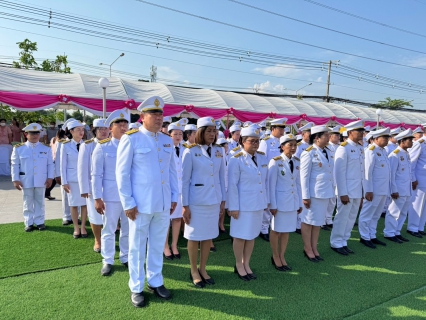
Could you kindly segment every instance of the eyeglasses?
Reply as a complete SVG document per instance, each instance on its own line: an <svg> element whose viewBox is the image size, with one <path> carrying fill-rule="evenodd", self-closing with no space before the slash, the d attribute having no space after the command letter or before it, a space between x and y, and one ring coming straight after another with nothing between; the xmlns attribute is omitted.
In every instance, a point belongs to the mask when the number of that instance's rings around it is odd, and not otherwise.
<svg viewBox="0 0 426 320"><path fill-rule="evenodd" d="M245 141L251 144L259 144L260 142L260 140L258 139L250 139Z"/></svg>

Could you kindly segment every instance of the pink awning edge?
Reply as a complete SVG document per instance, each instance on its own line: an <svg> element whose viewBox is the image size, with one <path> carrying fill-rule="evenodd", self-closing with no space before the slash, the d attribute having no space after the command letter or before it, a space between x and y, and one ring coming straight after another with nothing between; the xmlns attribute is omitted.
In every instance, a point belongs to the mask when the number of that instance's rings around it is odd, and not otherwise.
<svg viewBox="0 0 426 320"><path fill-rule="evenodd" d="M291 125L297 123L302 120L315 123L317 125L324 125L331 121L344 125L359 119L354 118L350 119L338 118L334 116L330 117L312 117L305 114L296 115L292 115L269 113L259 113L247 111L242 111L231 108L217 109L219 108L205 108L195 107L191 105L179 105L165 104L164 111L164 116L176 116L183 112L193 113L199 117L210 116L216 119L226 118L231 115L242 122L249 121L256 123L268 119L287 117L287 124ZM36 111L51 108L63 103L72 103L82 109L93 113L101 116L103 108L103 103L102 99L85 98L72 97L64 95L59 95L31 94L25 93L0 91L0 102L21 111ZM125 108L132 109L136 109L140 102L130 99L125 101L121 100L107 100L107 105L106 112L109 113L115 110ZM380 125L392 128L402 127L414 129L421 124L390 123L380 122ZM365 121L365 126L375 126L377 122L369 121Z"/></svg>

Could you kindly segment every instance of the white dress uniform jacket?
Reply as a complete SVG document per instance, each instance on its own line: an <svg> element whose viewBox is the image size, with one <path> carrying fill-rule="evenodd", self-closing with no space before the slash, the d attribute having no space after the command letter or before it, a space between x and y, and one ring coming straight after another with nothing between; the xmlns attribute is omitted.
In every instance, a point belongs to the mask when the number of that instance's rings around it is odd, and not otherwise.
<svg viewBox="0 0 426 320"><path fill-rule="evenodd" d="M280 155L281 151L280 150L280 144L279 139L271 135L267 137L260 141L260 145L259 146L258 151L264 152L267 158L268 163L273 158Z"/></svg>
<svg viewBox="0 0 426 320"><path fill-rule="evenodd" d="M230 151L231 150L238 146L239 146L239 145L238 141L236 141L231 138L230 138L228 143L228 147Z"/></svg>
<svg viewBox="0 0 426 320"><path fill-rule="evenodd" d="M75 140L70 140L62 144L60 156L61 160L60 169L61 167L61 181L62 185L66 185L70 182L74 182L78 183L78 172L77 174L78 158L79 152L78 152ZM80 143L80 147L84 143L83 140Z"/></svg>
<svg viewBox="0 0 426 320"><path fill-rule="evenodd" d="M57 145L56 153L55 158L55 177L60 177L61 175L61 171L60 173L61 167L61 161L60 154L63 143L64 142L68 141L67 137L66 139L58 140Z"/></svg>
<svg viewBox="0 0 426 320"><path fill-rule="evenodd" d="M243 150L239 153L230 159L228 170L231 173L228 178L228 194L229 198L228 203L228 210L233 211L256 211L266 209L269 203L268 194L267 174L268 172L268 162L266 156L262 153L257 152L255 155L257 165L252 161L252 156Z"/></svg>
<svg viewBox="0 0 426 320"><path fill-rule="evenodd" d="M389 158L391 173L391 189L390 194L397 193L401 196L411 196L412 192L412 188L411 185L412 181L411 166L411 162L410 157L408 152L399 147L397 147L394 151L389 154Z"/></svg>
<svg viewBox="0 0 426 320"><path fill-rule="evenodd" d="M221 146L211 145L211 158L207 153L206 149L199 145L193 144L184 151L183 160L182 191L182 206L195 205L211 205L220 203L226 201L225 178L225 160L223 156L223 151Z"/></svg>
<svg viewBox="0 0 426 320"><path fill-rule="evenodd" d="M418 187L426 190L426 144L423 138L413 142L413 147L409 149L409 153L411 161L411 167L412 181L418 181Z"/></svg>
<svg viewBox="0 0 426 320"><path fill-rule="evenodd" d="M98 139L94 138L86 141L80 146L80 150L78 156L78 170L77 168L78 176L78 180L81 194L92 194L91 171L92 157L93 151L98 143Z"/></svg>
<svg viewBox="0 0 426 320"><path fill-rule="evenodd" d="M390 155L392 151L393 152L398 146L395 143L389 142L387 146L384 148L386 151L388 155Z"/></svg>
<svg viewBox="0 0 426 320"><path fill-rule="evenodd" d="M303 152L304 151L310 146L309 143L308 143L303 140L297 144L297 147L296 152L294 156L295 156L300 159Z"/></svg>
<svg viewBox="0 0 426 320"><path fill-rule="evenodd" d="M385 149L378 147L374 142L367 150L365 154L365 182L364 186L365 188L364 192L374 192L374 195L381 195L388 196L390 193L390 166L388 156Z"/></svg>
<svg viewBox="0 0 426 320"><path fill-rule="evenodd" d="M163 212L169 210L171 206L171 202L177 202L178 190L177 174L175 163L173 160L173 143L170 137L162 133L153 133L141 126L138 131L132 130L122 137L117 152L117 163L116 167L117 181L120 197L124 210L128 210L137 207L139 213L147 214L151 214L155 212Z"/></svg>
<svg viewBox="0 0 426 320"><path fill-rule="evenodd" d="M64 139L58 140L56 149L55 158L55 164L54 162L55 167L54 176L56 177L61 177L61 150L63 143L64 142L68 141L68 138ZM70 221L71 219L71 214L69 205L68 200L68 195L62 187L61 189L62 201L63 221Z"/></svg>

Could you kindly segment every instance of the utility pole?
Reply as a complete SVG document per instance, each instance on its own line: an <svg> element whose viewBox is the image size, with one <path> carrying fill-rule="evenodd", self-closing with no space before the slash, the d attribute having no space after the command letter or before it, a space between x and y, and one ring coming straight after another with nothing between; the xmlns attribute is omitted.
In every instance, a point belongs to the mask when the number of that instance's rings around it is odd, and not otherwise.
<svg viewBox="0 0 426 320"><path fill-rule="evenodd" d="M327 79L326 96L326 102L330 102L329 93L329 89L331 82L330 84L331 70L332 63L338 64L340 61L341 60L334 61L330 60L328 63L328 74Z"/></svg>
<svg viewBox="0 0 426 320"><path fill-rule="evenodd" d="M157 76L157 67L153 65L152 64L150 73L151 81L152 82L156 82Z"/></svg>

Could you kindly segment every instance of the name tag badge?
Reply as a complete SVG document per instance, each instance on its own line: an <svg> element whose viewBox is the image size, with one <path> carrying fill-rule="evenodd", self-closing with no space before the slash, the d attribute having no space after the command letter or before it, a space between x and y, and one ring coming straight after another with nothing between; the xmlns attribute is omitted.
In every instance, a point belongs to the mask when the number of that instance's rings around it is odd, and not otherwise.
<svg viewBox="0 0 426 320"><path fill-rule="evenodd" d="M283 167L285 165L281 164L278 164L279 167Z"/></svg>
<svg viewBox="0 0 426 320"><path fill-rule="evenodd" d="M263 164L262 166L263 168L269 166L267 164Z"/></svg>
<svg viewBox="0 0 426 320"><path fill-rule="evenodd" d="M284 170L282 170L280 171L282 176L285 176L285 174Z"/></svg>
<svg viewBox="0 0 426 320"><path fill-rule="evenodd" d="M223 154L219 151L217 150L215 154L216 158L222 158L223 156Z"/></svg>
<svg viewBox="0 0 426 320"><path fill-rule="evenodd" d="M164 147L169 148L172 146L169 144L163 144Z"/></svg>

